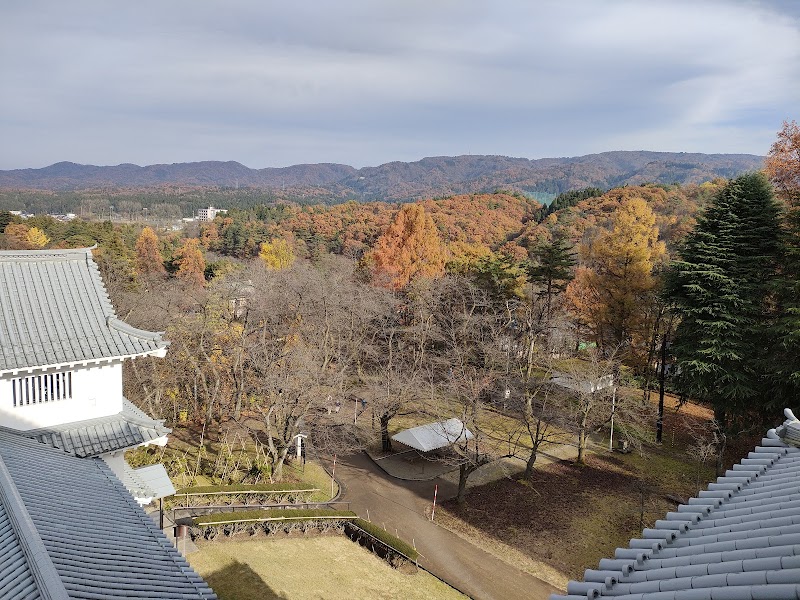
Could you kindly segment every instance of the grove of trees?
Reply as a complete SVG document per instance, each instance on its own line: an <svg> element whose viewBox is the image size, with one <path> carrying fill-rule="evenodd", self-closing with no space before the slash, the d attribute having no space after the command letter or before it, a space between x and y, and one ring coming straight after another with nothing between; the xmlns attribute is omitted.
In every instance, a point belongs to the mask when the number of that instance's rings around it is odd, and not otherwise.
<svg viewBox="0 0 800 600"><path fill-rule="evenodd" d="M458 417L475 436L454 445L448 459L460 470L459 499L463 500L469 476L485 464L510 455L525 460L530 476L543 444L576 442L581 459L589 437L614 423L615 433L631 442L652 442L656 416L648 395L656 385L712 407L723 434L775 422L783 405L796 405L800 383L800 208L800 137L795 122L785 124L762 172L688 186L641 185L602 191L591 187L558 196L549 209L519 195L501 193L452 197L402 205L351 202L331 207L303 207L275 204L232 211L201 227L175 232L139 225L32 218L25 221L0 212L3 247L13 249L99 245L95 254L120 315L134 325L165 331L171 345L168 361L141 359L125 367L133 399L172 424L195 427L203 437L232 426L247 433L269 458L272 478L279 480L297 435L307 435L321 452L342 453L370 445L388 452L398 422L422 422ZM613 386L595 385L610 376Z"/></svg>

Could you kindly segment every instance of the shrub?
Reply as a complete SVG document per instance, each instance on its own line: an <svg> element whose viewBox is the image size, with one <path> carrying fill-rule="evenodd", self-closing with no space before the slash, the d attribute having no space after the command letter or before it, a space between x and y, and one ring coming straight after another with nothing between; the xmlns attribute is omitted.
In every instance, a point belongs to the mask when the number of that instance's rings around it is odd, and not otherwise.
<svg viewBox="0 0 800 600"><path fill-rule="evenodd" d="M223 485L195 486L183 488L177 491L175 495L192 494L221 493L232 493L253 491L254 492L270 492L303 491L312 492L318 490L312 485L301 483L273 483L269 484L241 484Z"/></svg>

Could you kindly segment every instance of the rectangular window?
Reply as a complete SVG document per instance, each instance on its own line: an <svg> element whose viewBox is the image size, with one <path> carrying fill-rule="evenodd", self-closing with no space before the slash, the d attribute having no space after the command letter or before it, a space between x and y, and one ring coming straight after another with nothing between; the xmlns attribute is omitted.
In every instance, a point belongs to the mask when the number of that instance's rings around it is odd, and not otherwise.
<svg viewBox="0 0 800 600"><path fill-rule="evenodd" d="M13 406L20 406L45 403L62 400L71 399L73 392L71 371L16 378L11 381Z"/></svg>

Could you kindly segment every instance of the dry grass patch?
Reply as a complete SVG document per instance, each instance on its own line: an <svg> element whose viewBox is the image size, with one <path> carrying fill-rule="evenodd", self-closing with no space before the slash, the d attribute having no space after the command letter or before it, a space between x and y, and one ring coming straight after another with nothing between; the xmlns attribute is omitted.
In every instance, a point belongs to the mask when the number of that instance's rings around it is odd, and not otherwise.
<svg viewBox="0 0 800 600"><path fill-rule="evenodd" d="M188 556L190 563L205 578L222 600L387 600L397 598L409 600L426 600L432 598L444 600L465 600L464 596L424 571L408 574L393 569L383 561L347 539L339 536L323 536L311 538L257 539L199 544L199 551Z"/></svg>

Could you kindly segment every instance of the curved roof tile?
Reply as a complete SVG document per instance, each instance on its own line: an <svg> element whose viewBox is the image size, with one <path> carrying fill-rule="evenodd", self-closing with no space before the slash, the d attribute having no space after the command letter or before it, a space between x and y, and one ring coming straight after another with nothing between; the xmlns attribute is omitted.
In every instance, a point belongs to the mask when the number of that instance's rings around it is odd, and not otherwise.
<svg viewBox="0 0 800 600"><path fill-rule="evenodd" d="M161 334L133 328L117 318L90 249L63 250L0 251L0 373L36 367L158 353L168 347Z"/></svg>

